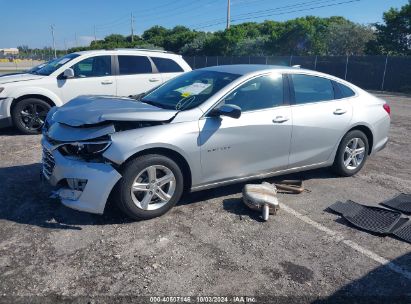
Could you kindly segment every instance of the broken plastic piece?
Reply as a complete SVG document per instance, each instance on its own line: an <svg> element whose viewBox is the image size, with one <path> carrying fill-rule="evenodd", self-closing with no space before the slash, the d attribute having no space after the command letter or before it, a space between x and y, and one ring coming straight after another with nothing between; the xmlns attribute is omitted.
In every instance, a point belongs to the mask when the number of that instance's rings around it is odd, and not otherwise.
<svg viewBox="0 0 411 304"><path fill-rule="evenodd" d="M275 183L275 185L277 189L282 191L282 192L299 194L305 191L302 180L285 180Z"/></svg>

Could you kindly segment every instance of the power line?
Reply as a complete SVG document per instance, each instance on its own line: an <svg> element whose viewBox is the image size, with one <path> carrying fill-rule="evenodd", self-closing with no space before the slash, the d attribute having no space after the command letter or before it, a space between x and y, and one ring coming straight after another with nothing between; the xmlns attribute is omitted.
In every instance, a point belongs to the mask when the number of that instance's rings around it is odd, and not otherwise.
<svg viewBox="0 0 411 304"><path fill-rule="evenodd" d="M251 12L240 14L235 17L243 17L252 15L265 14L278 11L278 9L285 10L283 9L302 7L313 5L322 5L323 3L328 4L333 4L329 2L335 2L339 0L312 0L310 1L302 2L291 5L284 6L277 8L268 9ZM356 0L359 1L361 0Z"/></svg>
<svg viewBox="0 0 411 304"><path fill-rule="evenodd" d="M113 20L109 22L96 25L97 29L106 28L111 26L115 24L123 23L125 19L128 19L129 14L125 14L120 17ZM181 1L183 0L175 0L175 1L159 6L153 7L143 10L139 10L139 12L134 12L134 16L141 14L146 15L146 12L149 11L156 10L157 13L158 11L158 9L163 8L168 6L173 5L177 2Z"/></svg>
<svg viewBox="0 0 411 304"><path fill-rule="evenodd" d="M249 15L263 12L276 11L276 12L285 10L286 9L298 7L302 6L306 6L310 4L316 4L334 2L339 0L310 0L312 1L307 1L293 4L291 5L281 6L269 9L255 11L236 15L235 17L249 16ZM222 18L218 18L206 21L196 24L190 26L193 27L198 27L202 25L207 25L213 22L221 22L226 19Z"/></svg>
<svg viewBox="0 0 411 304"><path fill-rule="evenodd" d="M143 17L139 19L145 21L148 20L152 20L160 18L163 20L169 18L175 17L176 16L183 15L187 13L191 13L195 10L204 8L205 5L209 5L214 3L217 2L221 2L221 0L211 0L207 1L203 1L199 7L198 2L191 2L188 4L184 4L184 5L171 8L163 12L156 12L151 15L147 15L147 14ZM179 11L175 13L174 14L175 11ZM191 6L195 6L196 7L191 7Z"/></svg>
<svg viewBox="0 0 411 304"><path fill-rule="evenodd" d="M363 0L351 0L349 1L344 1L336 3L330 4L321 5L294 10L289 11L285 12L254 15L253 15L249 17L238 18L234 18L230 21L234 22L248 20L257 18L275 16L288 14L297 12L308 11L320 8L336 6L340 5L345 4L362 1ZM202 26L197 27L194 29L200 29L210 27L216 25L220 25L224 23L223 21L221 22L213 22L213 23ZM246 14L250 15L253 13L248 13Z"/></svg>
<svg viewBox="0 0 411 304"><path fill-rule="evenodd" d="M356 2L363 1L361 0L351 0L349 1L343 1L336 3L330 4L326 4L313 7L300 9L299 10L295 10L288 12L284 12L276 14L264 14L256 15L251 17L239 18L235 19L235 21L247 20L255 18L267 17L277 15L282 15L295 12L306 11L313 10L319 8L329 7Z"/></svg>

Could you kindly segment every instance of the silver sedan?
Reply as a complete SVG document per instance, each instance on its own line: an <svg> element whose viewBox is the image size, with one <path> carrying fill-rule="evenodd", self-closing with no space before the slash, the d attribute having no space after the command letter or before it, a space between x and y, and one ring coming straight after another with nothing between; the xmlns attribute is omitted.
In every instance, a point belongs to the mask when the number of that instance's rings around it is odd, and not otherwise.
<svg viewBox="0 0 411 304"><path fill-rule="evenodd" d="M184 190L196 191L237 182L323 167L332 167L340 176L351 176L361 170L368 156L382 149L387 144L390 121L390 108L384 101L347 82L332 76L304 69L261 65L231 65L205 68L186 73L135 99L98 96L81 96L58 108L53 108L48 115L43 133L43 174L50 183L59 187L56 192L66 206L87 212L102 213L110 193L124 213L135 219L148 219L164 214L178 202Z"/></svg>

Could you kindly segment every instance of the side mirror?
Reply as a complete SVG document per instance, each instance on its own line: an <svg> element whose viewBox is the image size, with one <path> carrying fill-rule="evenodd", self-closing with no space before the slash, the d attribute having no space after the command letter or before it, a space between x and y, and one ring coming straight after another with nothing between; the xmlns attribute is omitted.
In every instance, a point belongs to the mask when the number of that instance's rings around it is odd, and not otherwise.
<svg viewBox="0 0 411 304"><path fill-rule="evenodd" d="M241 108L238 106L230 104L225 104L217 108L215 108L210 112L210 116L216 117L217 116L225 116L237 119L241 116Z"/></svg>
<svg viewBox="0 0 411 304"><path fill-rule="evenodd" d="M63 77L67 79L69 78L73 78L75 77L74 70L71 68L67 68L63 73Z"/></svg>

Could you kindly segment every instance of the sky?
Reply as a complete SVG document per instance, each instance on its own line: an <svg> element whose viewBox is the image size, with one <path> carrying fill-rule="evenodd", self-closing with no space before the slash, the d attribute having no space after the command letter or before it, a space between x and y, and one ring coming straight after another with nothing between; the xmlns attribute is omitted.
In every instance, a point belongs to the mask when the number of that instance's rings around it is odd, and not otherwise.
<svg viewBox="0 0 411 304"><path fill-rule="evenodd" d="M94 38L101 39L110 34L114 33L130 35L131 29L131 13L134 17L134 28L135 34L139 35L155 24L170 28L176 25L184 25L198 30L209 31L224 30L226 21L227 0L153 0L149 1L127 0L108 1L98 0L72 0L68 1L34 0L0 0L0 48L16 47L20 45L27 45L32 48L37 47L52 46L52 38L50 26L53 24L57 49L62 49L89 44ZM408 3L408 0L231 0L231 14L232 24L250 21L260 22L266 20L282 21L308 15L323 17L336 16L341 16L358 23L367 24L382 22L382 13L392 7L399 8Z"/></svg>

